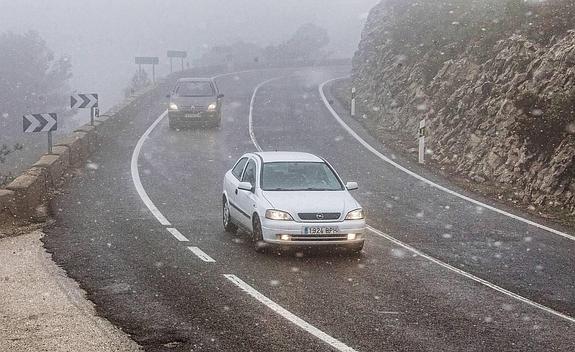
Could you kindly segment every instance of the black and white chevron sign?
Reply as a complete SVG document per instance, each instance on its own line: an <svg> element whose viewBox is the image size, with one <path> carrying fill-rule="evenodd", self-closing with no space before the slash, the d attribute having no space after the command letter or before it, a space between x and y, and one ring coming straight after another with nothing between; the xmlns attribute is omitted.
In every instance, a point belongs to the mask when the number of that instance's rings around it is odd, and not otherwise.
<svg viewBox="0 0 575 352"><path fill-rule="evenodd" d="M71 97L71 107L72 109L81 108L87 108L98 107L98 94L73 94Z"/></svg>
<svg viewBox="0 0 575 352"><path fill-rule="evenodd" d="M46 113L44 114L31 114L23 115L23 132L27 133L42 132L48 132L57 130L57 113Z"/></svg>

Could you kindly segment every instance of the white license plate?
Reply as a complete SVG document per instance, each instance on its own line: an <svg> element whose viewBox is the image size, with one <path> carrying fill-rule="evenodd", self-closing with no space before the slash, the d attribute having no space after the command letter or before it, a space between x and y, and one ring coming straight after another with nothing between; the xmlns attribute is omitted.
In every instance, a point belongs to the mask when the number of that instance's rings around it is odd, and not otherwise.
<svg viewBox="0 0 575 352"><path fill-rule="evenodd" d="M307 235L322 235L337 234L339 231L338 227L304 227L303 232Z"/></svg>
<svg viewBox="0 0 575 352"><path fill-rule="evenodd" d="M199 118L200 116L200 114L196 113L186 113L185 116L185 118Z"/></svg>

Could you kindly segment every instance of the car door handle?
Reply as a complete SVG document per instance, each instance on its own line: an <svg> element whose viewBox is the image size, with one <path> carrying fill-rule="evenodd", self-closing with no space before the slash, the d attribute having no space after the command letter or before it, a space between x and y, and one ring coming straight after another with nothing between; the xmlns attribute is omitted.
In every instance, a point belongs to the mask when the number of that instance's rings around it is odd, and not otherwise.
<svg viewBox="0 0 575 352"><path fill-rule="evenodd" d="M238 193L238 189L236 189L235 192L236 196Z"/></svg>

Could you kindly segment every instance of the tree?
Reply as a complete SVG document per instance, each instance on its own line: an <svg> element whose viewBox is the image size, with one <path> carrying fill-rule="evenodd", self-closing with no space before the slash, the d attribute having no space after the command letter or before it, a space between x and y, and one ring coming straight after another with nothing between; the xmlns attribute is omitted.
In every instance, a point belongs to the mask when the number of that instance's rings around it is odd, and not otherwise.
<svg viewBox="0 0 575 352"><path fill-rule="evenodd" d="M15 34L11 32L0 34L0 116L2 116L2 131L16 131L15 127L19 127L22 114L27 113L63 112L69 102L69 93L68 81L71 77L71 61L65 57L57 59L37 32L31 31L24 34Z"/></svg>
<svg viewBox="0 0 575 352"><path fill-rule="evenodd" d="M138 91L142 89L151 84L151 82L145 70L140 70L142 71L136 71L133 76L130 84L124 91L125 96L128 97Z"/></svg>
<svg viewBox="0 0 575 352"><path fill-rule="evenodd" d="M69 92L68 81L71 76L71 63L69 59L64 57L57 59L37 32L30 31L24 34L15 34L11 32L0 34L0 167L0 185L10 181L12 177L12 172L3 171L8 156L22 149L22 115L28 113L40 113L57 112L61 117L72 113L66 109L69 103Z"/></svg>
<svg viewBox="0 0 575 352"><path fill-rule="evenodd" d="M307 23L299 27L290 39L277 46L269 46L265 48L264 55L267 62L279 62L304 61L318 59L324 56L323 49L329 42L329 37L326 30L311 23Z"/></svg>

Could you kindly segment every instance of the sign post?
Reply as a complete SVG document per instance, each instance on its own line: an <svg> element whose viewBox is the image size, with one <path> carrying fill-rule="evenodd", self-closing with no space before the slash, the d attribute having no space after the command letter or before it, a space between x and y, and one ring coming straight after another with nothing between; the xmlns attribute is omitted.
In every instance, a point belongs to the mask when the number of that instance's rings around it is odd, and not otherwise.
<svg viewBox="0 0 575 352"><path fill-rule="evenodd" d="M98 94L82 94L78 93L72 95L70 101L70 105L72 109L85 108L90 108L90 123L93 127L94 123L94 118L98 116L96 113L98 110L98 103L99 101Z"/></svg>
<svg viewBox="0 0 575 352"><path fill-rule="evenodd" d="M356 111L356 88L354 87L352 87L351 94L351 116L354 117L355 117Z"/></svg>
<svg viewBox="0 0 575 352"><path fill-rule="evenodd" d="M52 154L52 131L57 130L57 113L46 113L42 114L29 114L23 115L23 133L30 133L47 132L48 138L48 154Z"/></svg>
<svg viewBox="0 0 575 352"><path fill-rule="evenodd" d="M425 163L424 157L425 153L425 145L426 125L426 120L424 119L420 121L419 126L418 134L419 148L419 156L418 161L421 165Z"/></svg>
<svg viewBox="0 0 575 352"><path fill-rule="evenodd" d="M181 71L185 70L184 69L184 58L188 57L187 56L187 52L185 51L180 51L170 50L168 51L167 52L167 56L170 60L170 65L171 73L173 72L172 63L172 59L175 58L180 58L181 60Z"/></svg>
<svg viewBox="0 0 575 352"><path fill-rule="evenodd" d="M155 65L159 64L159 58L157 57L135 57L135 64L137 64L139 68L139 73L141 77L141 65L152 65L152 73L153 77L152 78L152 82L155 83Z"/></svg>

